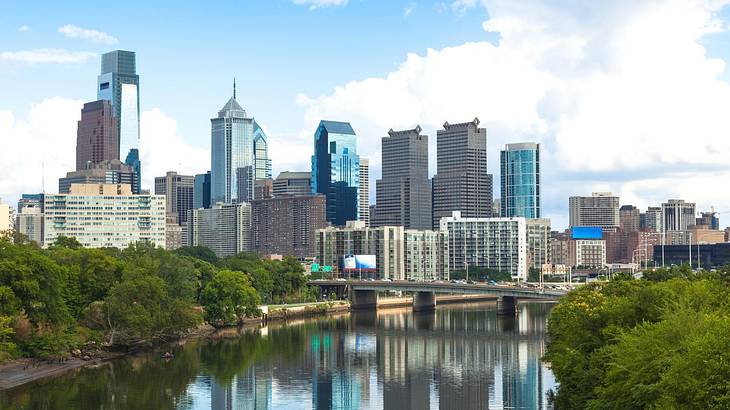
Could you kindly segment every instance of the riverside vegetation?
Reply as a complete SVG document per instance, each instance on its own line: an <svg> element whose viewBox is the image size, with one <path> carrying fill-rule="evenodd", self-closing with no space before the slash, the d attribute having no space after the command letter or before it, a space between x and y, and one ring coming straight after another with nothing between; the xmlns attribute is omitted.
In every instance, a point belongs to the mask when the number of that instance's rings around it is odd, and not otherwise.
<svg viewBox="0 0 730 410"><path fill-rule="evenodd" d="M645 272L642 280L619 278L607 283L585 285L561 299L551 313L548 326L550 338L544 360L550 363L559 384L554 400L555 408L563 409L730 409L730 282L730 268L708 271L693 272L687 265Z"/></svg>
<svg viewBox="0 0 730 410"><path fill-rule="evenodd" d="M182 248L171 252L140 242L122 250L113 248L85 249L73 238L61 238L46 250L20 236L12 238L0 238L0 362L12 357L27 357L63 359L76 349L89 345L122 348L164 340L181 335L205 321L214 326L235 325L245 318L260 315L258 304L313 301L316 295L315 290L307 286L302 266L293 258L276 261L261 260L254 254L245 253L219 260L210 249L202 247Z"/></svg>

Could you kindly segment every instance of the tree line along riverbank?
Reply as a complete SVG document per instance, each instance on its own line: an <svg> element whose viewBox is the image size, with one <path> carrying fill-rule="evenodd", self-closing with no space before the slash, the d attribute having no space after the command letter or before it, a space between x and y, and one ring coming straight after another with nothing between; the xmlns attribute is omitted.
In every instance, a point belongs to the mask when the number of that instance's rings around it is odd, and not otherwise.
<svg viewBox="0 0 730 410"><path fill-rule="evenodd" d="M214 326L236 325L247 318L260 316L259 305L315 301L316 290L307 286L303 269L296 259L289 258L279 261L262 260L253 254L244 253L220 260L207 248L186 248L170 251L139 243L122 250L113 248L87 249L71 238L61 238L47 250L20 238L0 238L0 363L10 358L25 357L65 360L74 352L100 349L124 350L136 346L151 344L180 336L206 322Z"/></svg>
<svg viewBox="0 0 730 410"><path fill-rule="evenodd" d="M544 358L550 365L560 385L554 399L555 409L730 409L730 271L728 267L713 271L692 271L688 266L674 267L645 272L642 280L619 278L607 283L586 285L563 297L550 314L548 326L550 338Z"/></svg>

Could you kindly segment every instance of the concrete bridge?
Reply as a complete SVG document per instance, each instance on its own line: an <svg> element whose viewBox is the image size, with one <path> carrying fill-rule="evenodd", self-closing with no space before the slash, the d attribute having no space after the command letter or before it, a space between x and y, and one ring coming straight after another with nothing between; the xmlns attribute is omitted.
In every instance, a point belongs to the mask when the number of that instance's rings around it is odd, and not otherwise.
<svg viewBox="0 0 730 410"><path fill-rule="evenodd" d="M364 281L314 280L307 283L324 288L337 289L338 295L349 294L352 309L376 309L378 302L378 292L393 291L409 292L413 293L413 311L434 310L436 305L435 293L488 295L497 297L497 310L499 314L515 314L517 299L555 300L565 295L567 291L551 289L527 288L512 286L496 286L479 283L475 284L440 282L384 281Z"/></svg>

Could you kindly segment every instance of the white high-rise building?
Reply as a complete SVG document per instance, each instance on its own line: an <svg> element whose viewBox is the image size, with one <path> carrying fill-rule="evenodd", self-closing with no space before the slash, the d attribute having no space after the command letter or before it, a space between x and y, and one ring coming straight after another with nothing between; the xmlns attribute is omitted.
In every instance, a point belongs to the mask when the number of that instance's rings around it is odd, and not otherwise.
<svg viewBox="0 0 730 410"><path fill-rule="evenodd" d="M15 220L15 228L16 232L27 236L29 240L34 241L39 245L43 243L43 215L40 203L30 203L20 209Z"/></svg>
<svg viewBox="0 0 730 410"><path fill-rule="evenodd" d="M206 246L215 252L218 257L225 257L252 250L250 233L251 229L251 205L244 202L235 204L216 203L207 209L194 209L189 212L187 227L187 246Z"/></svg>
<svg viewBox="0 0 730 410"><path fill-rule="evenodd" d="M492 269L510 274L513 280L519 280L523 281L527 279L528 267L527 224L525 217L486 218L463 218L460 212L456 211L449 217L443 217L440 221L440 230L448 233L448 261L450 272L465 270L469 267L475 267Z"/></svg>
<svg viewBox="0 0 730 410"><path fill-rule="evenodd" d="M600 227L606 230L615 230L620 226L619 209L619 197L609 192L595 192L589 197L575 196L569 197L569 222L571 227L580 226L589 226Z"/></svg>
<svg viewBox="0 0 730 410"><path fill-rule="evenodd" d="M668 232L671 231L684 231L688 229L690 225L695 225L696 221L695 212L695 203L690 203L680 199L669 199L666 203L662 203L662 216L663 230Z"/></svg>
<svg viewBox="0 0 730 410"><path fill-rule="evenodd" d="M443 231L421 230L413 230L409 229L404 231L405 265L405 275L408 280L413 279L418 281L445 280L449 280L448 241L448 233Z"/></svg>
<svg viewBox="0 0 730 410"><path fill-rule="evenodd" d="M366 158L360 157L359 165L360 169L359 186L359 220L364 222L366 226L370 226L369 203L369 160Z"/></svg>
<svg viewBox="0 0 730 410"><path fill-rule="evenodd" d="M108 247L124 248L139 241L149 242L159 247L165 248L165 196L148 194L138 195L132 194L131 186L126 184L71 184L70 194L44 194L43 199L43 247L50 246L60 236L73 237L85 247L93 248Z"/></svg>

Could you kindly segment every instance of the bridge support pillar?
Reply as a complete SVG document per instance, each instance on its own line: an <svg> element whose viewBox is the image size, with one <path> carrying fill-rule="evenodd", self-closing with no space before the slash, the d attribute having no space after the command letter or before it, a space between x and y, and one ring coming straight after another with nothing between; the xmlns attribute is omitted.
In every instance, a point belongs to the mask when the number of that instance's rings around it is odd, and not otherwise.
<svg viewBox="0 0 730 410"><path fill-rule="evenodd" d="M517 302L515 296L502 296L497 299L497 315L517 315Z"/></svg>
<svg viewBox="0 0 730 410"><path fill-rule="evenodd" d="M377 308L378 300L378 295L377 291L371 290L351 290L351 303L350 307L354 310L362 310L369 309L374 310Z"/></svg>
<svg viewBox="0 0 730 410"><path fill-rule="evenodd" d="M427 311L434 310L436 306L435 292L416 292L413 297L413 311Z"/></svg>

